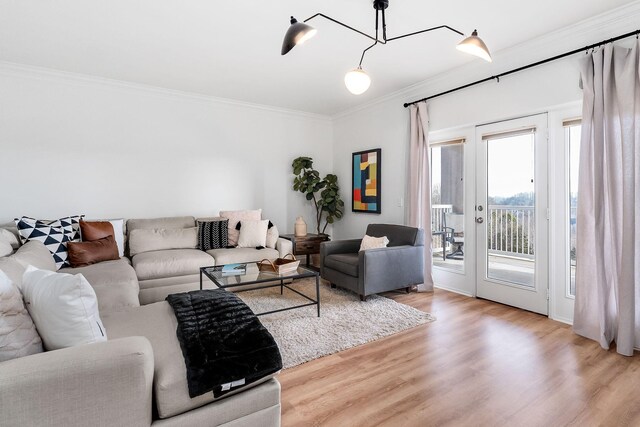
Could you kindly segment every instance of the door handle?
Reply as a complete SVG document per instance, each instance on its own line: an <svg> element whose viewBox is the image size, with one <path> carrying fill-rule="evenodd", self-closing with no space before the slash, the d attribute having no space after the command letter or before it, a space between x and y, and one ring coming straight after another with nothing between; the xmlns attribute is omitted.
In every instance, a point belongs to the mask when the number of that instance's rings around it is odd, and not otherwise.
<svg viewBox="0 0 640 427"><path fill-rule="evenodd" d="M476 221L478 224L482 224L483 223L483 219L482 217L478 217L477 216Z"/></svg>

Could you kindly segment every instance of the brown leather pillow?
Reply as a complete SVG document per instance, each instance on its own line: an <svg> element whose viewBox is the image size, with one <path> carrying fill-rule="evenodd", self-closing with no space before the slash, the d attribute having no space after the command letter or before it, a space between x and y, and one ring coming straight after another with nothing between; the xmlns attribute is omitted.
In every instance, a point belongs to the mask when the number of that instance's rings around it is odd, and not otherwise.
<svg viewBox="0 0 640 427"><path fill-rule="evenodd" d="M81 267L86 266L100 262L120 259L117 245L113 236L111 235L94 241L76 242L67 242L68 260L72 267Z"/></svg>
<svg viewBox="0 0 640 427"><path fill-rule="evenodd" d="M112 236L115 237L115 234L113 226L110 222L106 221L89 221L80 220L80 226L82 238L83 241L93 241L101 239L108 236Z"/></svg>

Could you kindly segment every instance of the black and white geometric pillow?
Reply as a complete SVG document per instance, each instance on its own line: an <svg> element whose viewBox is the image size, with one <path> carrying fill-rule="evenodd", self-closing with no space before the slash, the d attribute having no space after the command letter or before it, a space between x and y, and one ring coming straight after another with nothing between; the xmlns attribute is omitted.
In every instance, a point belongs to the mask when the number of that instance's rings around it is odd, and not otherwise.
<svg viewBox="0 0 640 427"><path fill-rule="evenodd" d="M38 220L28 217L22 217L15 220L17 228L23 244L30 240L36 240L40 241L48 248L52 255L58 269L68 266L67 242L72 241L80 241L80 230L79 223L83 215L77 215L50 221L46 220Z"/></svg>
<svg viewBox="0 0 640 427"><path fill-rule="evenodd" d="M207 221L198 221L198 249L205 251L212 249L226 248L228 245L228 219L223 220Z"/></svg>

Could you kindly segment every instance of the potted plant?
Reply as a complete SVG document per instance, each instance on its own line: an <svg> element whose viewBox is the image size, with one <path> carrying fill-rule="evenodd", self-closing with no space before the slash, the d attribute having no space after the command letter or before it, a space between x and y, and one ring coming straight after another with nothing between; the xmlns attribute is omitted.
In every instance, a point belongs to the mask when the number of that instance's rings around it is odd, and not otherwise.
<svg viewBox="0 0 640 427"><path fill-rule="evenodd" d="M320 178L320 174L317 170L313 169L313 160L309 157L298 157L293 161L292 166L294 176L293 189L305 194L306 200L312 201L316 211L317 234L325 234L327 226L342 218L344 211L344 203L340 197L338 181L338 177L333 174L327 174L324 178Z"/></svg>

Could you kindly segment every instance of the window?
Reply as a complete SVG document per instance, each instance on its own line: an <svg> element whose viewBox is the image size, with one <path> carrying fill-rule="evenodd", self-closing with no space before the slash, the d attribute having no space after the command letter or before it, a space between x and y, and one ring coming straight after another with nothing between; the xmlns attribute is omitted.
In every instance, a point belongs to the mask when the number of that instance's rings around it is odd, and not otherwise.
<svg viewBox="0 0 640 427"><path fill-rule="evenodd" d="M464 269L464 145L464 139L459 139L431 144L432 221L432 227L433 241L432 245L433 261L435 266L461 271Z"/></svg>
<svg viewBox="0 0 640 427"><path fill-rule="evenodd" d="M578 181L581 129L580 120L565 121L565 137L568 148L568 198L567 203L568 211L568 256L569 264L568 269L569 273L569 277L567 281L568 287L567 291L569 296L575 296L576 243L577 225L577 209Z"/></svg>

